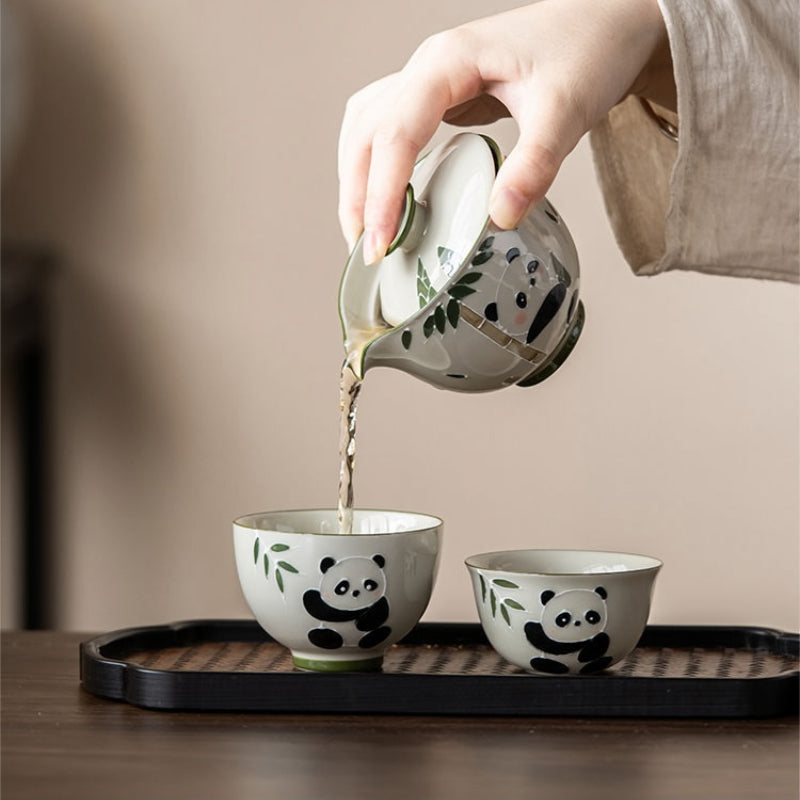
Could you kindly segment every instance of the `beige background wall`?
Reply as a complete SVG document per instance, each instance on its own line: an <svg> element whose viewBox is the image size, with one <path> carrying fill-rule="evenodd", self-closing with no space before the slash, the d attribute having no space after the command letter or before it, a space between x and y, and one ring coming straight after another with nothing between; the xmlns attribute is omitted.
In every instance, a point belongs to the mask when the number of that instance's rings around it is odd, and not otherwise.
<svg viewBox="0 0 800 800"><path fill-rule="evenodd" d="M335 293L346 253L336 221L336 141L344 101L359 86L400 66L415 45L435 30L515 4L510 0L439 0L435 2L211 0L3 0L28 31L30 111L23 147L3 180L5 240L49 244L61 260L54 293L55 363L53 403L56 549L43 555L58 573L59 626L95 630L200 617L246 616L231 558L230 520L241 513L280 507L330 505L336 501L338 370L342 353ZM757 624L798 629L798 292L793 286L685 274L646 279L631 276L609 233L585 141L569 158L550 195L574 234L582 260L587 329L568 365L544 385L480 396L445 394L391 370L369 373L360 408L356 493L359 504L430 511L446 521L446 551L428 620L476 620L462 558L485 549L542 546L631 549L664 558L653 616L656 622ZM505 123L494 130L506 149L514 142L514 126Z"/></svg>

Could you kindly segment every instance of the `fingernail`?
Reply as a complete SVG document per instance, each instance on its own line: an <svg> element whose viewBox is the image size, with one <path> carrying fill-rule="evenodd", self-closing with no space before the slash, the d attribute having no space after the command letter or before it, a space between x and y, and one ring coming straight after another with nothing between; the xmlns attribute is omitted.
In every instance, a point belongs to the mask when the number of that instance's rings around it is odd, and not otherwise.
<svg viewBox="0 0 800 800"><path fill-rule="evenodd" d="M364 233L364 239L362 249L363 258L366 265L370 265L374 263L375 259L375 235L373 231L369 230Z"/></svg>
<svg viewBox="0 0 800 800"><path fill-rule="evenodd" d="M490 216L496 225L502 229L508 230L516 227L527 211L529 203L524 197L512 188L504 187L495 193L490 200L489 210Z"/></svg>
<svg viewBox="0 0 800 800"><path fill-rule="evenodd" d="M367 230L364 237L363 251L364 263L369 266L374 264L384 257L389 244L374 230Z"/></svg>

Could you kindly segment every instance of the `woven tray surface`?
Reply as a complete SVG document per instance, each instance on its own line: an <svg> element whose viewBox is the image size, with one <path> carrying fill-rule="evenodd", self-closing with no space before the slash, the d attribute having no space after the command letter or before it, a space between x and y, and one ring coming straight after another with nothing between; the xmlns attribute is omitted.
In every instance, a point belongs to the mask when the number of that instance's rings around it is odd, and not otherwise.
<svg viewBox="0 0 800 800"><path fill-rule="evenodd" d="M639 647L622 663L606 670L605 674L628 677L737 679L762 678L784 674L800 668L800 660L792 656L773 654L765 650L750 650L731 648L679 648ZM156 670L190 672L290 672L294 670L289 650L273 642L204 642L189 646L137 651L129 654L125 660L136 666ZM383 673L482 675L503 675L524 674L522 670L508 663L487 645L450 646L430 644L426 645L396 645L389 650L384 659Z"/></svg>

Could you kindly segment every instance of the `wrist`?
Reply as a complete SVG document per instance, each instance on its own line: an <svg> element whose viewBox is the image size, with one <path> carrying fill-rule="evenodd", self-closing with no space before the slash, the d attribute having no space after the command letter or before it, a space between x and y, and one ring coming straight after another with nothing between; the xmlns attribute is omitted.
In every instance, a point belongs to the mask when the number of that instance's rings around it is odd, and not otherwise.
<svg viewBox="0 0 800 800"><path fill-rule="evenodd" d="M639 96L663 108L674 112L677 111L677 97L672 58L666 25L658 3L654 0L636 0L639 7L647 16L648 22L647 35L654 37L649 59L629 89L628 93Z"/></svg>

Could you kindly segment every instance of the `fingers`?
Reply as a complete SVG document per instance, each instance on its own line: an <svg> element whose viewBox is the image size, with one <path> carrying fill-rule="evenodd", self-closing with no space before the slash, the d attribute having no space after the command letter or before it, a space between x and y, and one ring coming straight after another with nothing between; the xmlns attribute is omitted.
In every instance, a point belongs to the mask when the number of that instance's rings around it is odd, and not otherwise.
<svg viewBox="0 0 800 800"><path fill-rule="evenodd" d="M383 88L384 95L363 110L356 107L342 132L340 151L340 188L339 219L350 248L364 230L363 256L367 264L374 263L384 255L396 232L406 188L419 152L435 130L441 117L432 106L403 110L403 106L415 105L415 97L408 97L401 103L403 92L395 82ZM404 126L404 120L414 120L414 125ZM392 105L393 111L381 111L388 105Z"/></svg>
<svg viewBox="0 0 800 800"><path fill-rule="evenodd" d="M434 109L401 110L401 105L412 106L414 101L402 84L406 79L397 73L367 87L349 100L340 136L339 157L340 194L339 199L339 220L348 245L352 249L359 235L364 231L364 257L368 264L377 261L386 251L396 231L406 187L418 154L439 123ZM406 127L403 120L413 120L413 125Z"/></svg>
<svg viewBox="0 0 800 800"><path fill-rule="evenodd" d="M370 119L383 112L377 110L382 97L390 93L392 83L397 77L390 75L367 86L351 97L347 103L340 132L338 151L339 203L338 210L340 225L349 249L353 248L363 229L365 197L371 157Z"/></svg>
<svg viewBox="0 0 800 800"><path fill-rule="evenodd" d="M363 225L365 198L365 190L369 169L371 152L370 148L364 147L352 158L345 161L345 165L340 168L339 176L340 180L340 193L338 213L340 226L347 244L348 251L352 251L363 229Z"/></svg>
<svg viewBox="0 0 800 800"><path fill-rule="evenodd" d="M553 181L563 160L561 155L535 140L529 135L522 137L503 163L496 179L489 202L489 214L495 224L502 229L511 229L517 226L532 207L542 200Z"/></svg>
<svg viewBox="0 0 800 800"><path fill-rule="evenodd" d="M351 249L363 228L364 234L364 260L372 264L383 256L396 233L406 187L419 153L433 135L448 109L469 101L480 93L481 82L474 65L464 56L463 38L456 30L433 36L417 50L401 72L373 84L353 97L348 104L340 136L339 159L340 192L339 217L343 232Z"/></svg>
<svg viewBox="0 0 800 800"><path fill-rule="evenodd" d="M585 116L566 91L553 85L515 86L512 91L496 89L497 96L486 94L450 106L451 91L439 85L411 90L401 87L399 75L379 88L383 99L390 98L393 111L377 122L363 123L364 111L352 106L343 129L340 151L340 223L351 250L363 229L365 233L363 252L366 263L373 263L383 256L396 232L407 184L420 151L433 134L442 118L464 119L466 114L473 122L488 121L508 114L511 107L520 129L519 140L501 167L490 198L489 213L495 224L505 229L516 227L529 210L543 199L567 154L573 149L585 131ZM372 97L361 97L372 113L383 104L374 102L375 87L368 87ZM416 121L414 125L403 125L408 120Z"/></svg>
<svg viewBox="0 0 800 800"><path fill-rule="evenodd" d="M406 187L410 178L416 158L425 142L433 134L432 130L426 135L422 133L418 139L413 133L402 131L388 131L377 134L372 144L370 166L364 204L364 225L365 235L363 251L365 263L370 264L377 262L384 256L397 231Z"/></svg>
<svg viewBox="0 0 800 800"><path fill-rule="evenodd" d="M584 116L578 105L571 101L566 93L553 86L538 85L525 88L526 101L515 115L519 123L520 133L518 141L501 166L490 197L489 215L499 228L508 229L515 228L533 206L541 202L554 180L564 160L586 131Z"/></svg>

